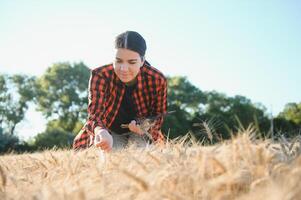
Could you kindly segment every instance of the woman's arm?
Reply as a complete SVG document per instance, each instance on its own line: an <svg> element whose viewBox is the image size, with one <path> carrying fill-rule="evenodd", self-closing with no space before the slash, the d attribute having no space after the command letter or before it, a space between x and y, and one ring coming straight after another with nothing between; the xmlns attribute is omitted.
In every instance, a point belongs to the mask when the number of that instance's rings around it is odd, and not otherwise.
<svg viewBox="0 0 301 200"><path fill-rule="evenodd" d="M155 123L152 127L149 132L150 132L152 136L154 141L164 141L164 137L161 131L161 127L163 123L163 116L167 111L167 81L166 79L162 79L164 80L161 85L158 92L157 91L157 95L154 107L154 115L162 115L162 116L155 120Z"/></svg>
<svg viewBox="0 0 301 200"><path fill-rule="evenodd" d="M102 116L104 112L105 94L107 86L107 83L105 78L100 74L92 70L89 83L89 93L88 100L89 100L88 107L88 118L86 123L84 127L90 135L94 135L94 129L97 127L102 128L106 128L101 120L101 116Z"/></svg>

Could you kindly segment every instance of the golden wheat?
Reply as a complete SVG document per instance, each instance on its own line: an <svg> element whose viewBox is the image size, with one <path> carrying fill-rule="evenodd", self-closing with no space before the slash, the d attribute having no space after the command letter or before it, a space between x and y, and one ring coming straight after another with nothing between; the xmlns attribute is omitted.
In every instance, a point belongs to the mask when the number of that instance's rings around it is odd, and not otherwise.
<svg viewBox="0 0 301 200"><path fill-rule="evenodd" d="M164 146L150 146L144 149L131 146L123 150L113 151L104 155L97 149L92 148L84 151L76 152L69 150L51 150L29 154L16 155L12 154L0 156L0 199L116 199L163 199L167 200L178 199L206 199L210 200L223 199L239 199L243 200L252 199L301 199L301 188L299 184L301 177L301 167L300 142L276 144L267 140L261 141L254 139L251 128L231 140L222 142L214 146L203 146L188 137L171 140Z"/></svg>

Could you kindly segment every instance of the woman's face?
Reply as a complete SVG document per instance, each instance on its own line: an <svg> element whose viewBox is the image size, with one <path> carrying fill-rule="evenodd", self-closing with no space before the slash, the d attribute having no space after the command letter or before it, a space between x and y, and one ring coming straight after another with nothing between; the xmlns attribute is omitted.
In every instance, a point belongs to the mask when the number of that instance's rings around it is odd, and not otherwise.
<svg viewBox="0 0 301 200"><path fill-rule="evenodd" d="M118 48L116 52L116 54L114 64L114 70L119 79L123 82L126 83L130 82L135 79L135 78L139 72L141 66L143 65L144 59L142 60L140 55L136 52L128 49L122 48Z"/></svg>

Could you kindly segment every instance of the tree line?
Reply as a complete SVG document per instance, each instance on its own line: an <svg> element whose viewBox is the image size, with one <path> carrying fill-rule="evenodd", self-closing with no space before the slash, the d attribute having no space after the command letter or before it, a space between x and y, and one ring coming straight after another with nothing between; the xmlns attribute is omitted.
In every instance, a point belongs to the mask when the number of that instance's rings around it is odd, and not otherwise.
<svg viewBox="0 0 301 200"><path fill-rule="evenodd" d="M75 136L84 124L87 117L88 89L88 83L90 75L90 69L83 63L76 63L72 64L65 62L54 64L48 68L44 74L38 77L25 75L12 75L0 74L0 152L14 151L19 152L32 151L55 147L70 147ZM280 135L287 137L293 137L300 134L301 128L301 103L288 103L280 114L274 117L270 116L263 104L254 104L246 97L238 95L233 97L229 97L222 93L215 91L203 91L195 86L185 77L168 77L168 110L176 112L165 117L164 123L162 129L165 134L170 138L175 138L190 133L198 140L213 143L223 139L227 139L236 134L238 130L243 130L252 125L258 137L272 137L276 139ZM47 124L44 131L36 134L32 140L26 141L21 141L16 134L16 126L24 119L27 109L33 105L47 120Z"/></svg>

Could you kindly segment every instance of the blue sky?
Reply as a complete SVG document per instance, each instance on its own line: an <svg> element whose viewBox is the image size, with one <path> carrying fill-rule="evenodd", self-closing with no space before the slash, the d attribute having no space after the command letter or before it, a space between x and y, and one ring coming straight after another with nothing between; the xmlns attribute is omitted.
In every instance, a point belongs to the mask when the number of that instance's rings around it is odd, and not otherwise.
<svg viewBox="0 0 301 200"><path fill-rule="evenodd" d="M262 1L258 0L248 1L150 1L98 1L54 0L50 1L20 0L1 0L0 5L0 73L19 73L35 75L41 75L52 63L64 61L75 62L82 61L91 68L111 62L113 56L113 42L116 35L127 30L136 30L144 36L148 44L147 59L165 74L170 76L179 75L187 76L190 81L202 90L216 90L230 96L238 94L248 97L255 103L261 103L276 116L288 102L301 102L301 94L299 86L301 85L301 1L282 1L272 0ZM45 120L31 108L26 120L18 126L20 135L27 138L38 131L43 131Z"/></svg>

